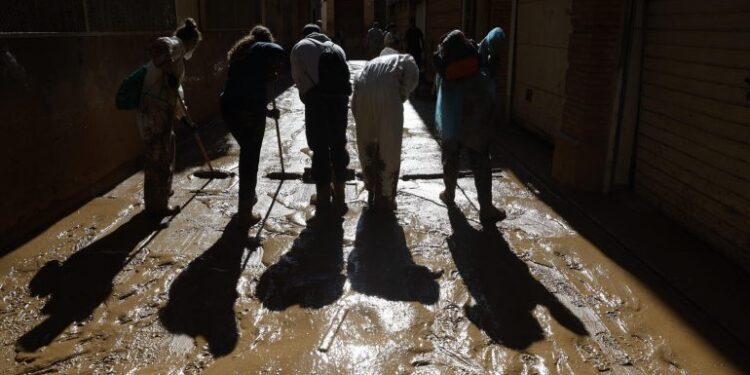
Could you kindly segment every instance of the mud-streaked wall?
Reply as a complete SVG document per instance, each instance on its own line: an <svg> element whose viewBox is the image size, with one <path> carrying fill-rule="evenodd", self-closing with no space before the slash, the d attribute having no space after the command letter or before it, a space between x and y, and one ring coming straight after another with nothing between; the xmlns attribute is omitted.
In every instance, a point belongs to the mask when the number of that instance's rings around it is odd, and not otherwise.
<svg viewBox="0 0 750 375"><path fill-rule="evenodd" d="M54 220L84 201L104 192L113 185L139 169L142 146L136 127L134 112L118 112L114 106L114 95L123 77L148 59L144 49L160 34L143 33L139 34L51 34L0 38L0 112L3 122L0 144L0 174L3 182L0 187L0 249L4 249ZM205 120L218 113L217 101L224 79L226 49L240 36L240 32L207 32L201 45L187 65L186 90L188 104L196 120Z"/></svg>

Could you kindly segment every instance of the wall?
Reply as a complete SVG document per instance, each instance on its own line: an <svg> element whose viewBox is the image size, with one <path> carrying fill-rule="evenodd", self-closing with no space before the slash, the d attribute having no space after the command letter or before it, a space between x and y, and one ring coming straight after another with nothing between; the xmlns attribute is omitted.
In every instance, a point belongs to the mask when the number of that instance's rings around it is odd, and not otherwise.
<svg viewBox="0 0 750 375"><path fill-rule="evenodd" d="M571 28L570 11L571 0L519 0L518 5L516 63L515 82L513 96L513 122L526 127L552 140L561 127L566 75L568 64L568 46Z"/></svg>
<svg viewBox="0 0 750 375"><path fill-rule="evenodd" d="M606 187L604 183L608 168L608 156L611 136L613 132L620 88L622 48L623 17L625 13L625 0L573 0L571 8L572 31L569 36L568 59L568 67L566 75L565 96L561 127L554 140L553 177L561 183L577 188L594 191L603 191Z"/></svg>
<svg viewBox="0 0 750 375"><path fill-rule="evenodd" d="M145 49L158 34L142 33L138 34L66 35L45 35L0 39L0 45L16 58L18 65L5 71L12 73L0 75L0 113L6 114L0 146L3 151L0 173L4 182L0 189L0 249L16 242L85 201L101 193L138 169L142 146L135 124L134 113L117 111L114 107L114 95L123 77L146 60ZM238 36L238 32L208 32L192 60L188 62L185 88L188 104L197 121L205 120L217 113L217 99L223 83L225 52Z"/></svg>

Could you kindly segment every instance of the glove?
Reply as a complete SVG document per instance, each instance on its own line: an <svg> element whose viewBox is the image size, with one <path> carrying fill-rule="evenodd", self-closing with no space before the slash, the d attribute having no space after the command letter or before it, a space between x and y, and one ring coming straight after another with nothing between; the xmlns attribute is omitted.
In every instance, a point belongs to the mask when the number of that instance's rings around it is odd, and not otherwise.
<svg viewBox="0 0 750 375"><path fill-rule="evenodd" d="M278 109L274 108L267 111L267 117L277 120L280 118L280 112Z"/></svg>

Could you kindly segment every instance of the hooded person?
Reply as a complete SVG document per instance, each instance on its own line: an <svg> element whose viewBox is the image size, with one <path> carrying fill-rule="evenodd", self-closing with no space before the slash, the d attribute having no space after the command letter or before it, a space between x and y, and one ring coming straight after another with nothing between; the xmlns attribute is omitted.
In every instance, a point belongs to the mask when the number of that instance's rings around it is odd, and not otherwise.
<svg viewBox="0 0 750 375"><path fill-rule="evenodd" d="M491 38L482 42L484 50L465 37L461 30L455 30L444 36L434 56L434 62L438 72L437 82L438 92L435 119L442 143L445 190L440 194L440 199L449 205L454 205L455 193L459 169L459 160L462 149L466 149L474 176L480 208L480 220L484 223L492 223L505 219L505 212L496 208L492 201L492 181L489 152L489 144L494 134L492 122L492 111L495 95L496 84L487 73L490 69L490 60L496 61L500 41L505 36L494 29Z"/></svg>
<svg viewBox="0 0 750 375"><path fill-rule="evenodd" d="M355 79L352 101L352 109L356 122L357 143L365 186L369 193L368 204L371 208L383 209L391 211L396 209L395 198L399 174L403 124L403 104L418 85L419 77L419 69L413 57L406 54L391 53L382 55L368 62L362 71Z"/></svg>
<svg viewBox="0 0 750 375"><path fill-rule="evenodd" d="M316 195L312 200L319 211L332 208L343 215L347 210L345 199L345 184L347 176L347 169L350 159L346 146L346 130L348 122L348 106L351 93L351 84L349 80L349 70L346 60L346 55L342 48L334 43L313 23L303 28L303 38L293 48L290 56L292 77L298 89L300 97L305 106L305 122L308 145L312 152L312 177L316 185ZM331 194L331 185L333 181L333 194Z"/></svg>
<svg viewBox="0 0 750 375"><path fill-rule="evenodd" d="M252 208L257 202L256 190L258 168L260 154L266 123L266 117L279 119L279 110L267 110L273 83L276 79L284 54L283 48L275 43L271 30L259 24L253 28L248 35L242 38L232 47L227 56L229 65L225 87L221 95L221 108L223 118L233 136L240 146L239 169L240 182L239 186L238 223L242 225L251 225L260 221L260 216L252 212Z"/></svg>
<svg viewBox="0 0 750 375"><path fill-rule="evenodd" d="M182 84L185 73L185 61L190 59L202 37L194 20L188 17L183 26L174 32L173 36L158 38L148 49L151 59L147 64L140 104L137 113L137 124L145 145L144 194L145 210L151 215L157 217L171 216L179 212L179 206L169 206L169 199L174 171L175 151L175 140L174 127L176 122L181 121L194 129L195 125L189 119L184 99Z"/></svg>

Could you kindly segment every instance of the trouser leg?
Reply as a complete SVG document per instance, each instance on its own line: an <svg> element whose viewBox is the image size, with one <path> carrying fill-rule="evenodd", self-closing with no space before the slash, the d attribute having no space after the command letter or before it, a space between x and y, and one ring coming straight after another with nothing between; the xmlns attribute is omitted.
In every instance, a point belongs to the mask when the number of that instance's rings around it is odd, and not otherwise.
<svg viewBox="0 0 750 375"><path fill-rule="evenodd" d="M442 154L443 176L445 187L445 197L452 201L455 196L455 190L457 186L457 181L459 169L460 146L455 142L443 142Z"/></svg>
<svg viewBox="0 0 750 375"><path fill-rule="evenodd" d="M163 128L158 131L151 130L146 134L145 143L144 193L144 201L146 210L154 212L165 211L168 207L168 202L172 185L175 155L175 135L173 131L173 121L170 119L164 119Z"/></svg>
<svg viewBox="0 0 750 375"><path fill-rule="evenodd" d="M403 128L403 111L402 107L398 107L398 111L394 112L387 121L387 123L381 124L380 133L380 152L379 159L383 162L382 179L382 194L386 201L391 202L395 202L400 170L402 140Z"/></svg>
<svg viewBox="0 0 750 375"><path fill-rule="evenodd" d="M346 134L348 122L348 97L330 98L327 104L329 104L328 135L331 165L336 182L345 182L347 177L347 169L350 162L350 156L347 150L347 139Z"/></svg>
<svg viewBox="0 0 750 375"><path fill-rule="evenodd" d="M474 176L480 207L487 207L492 206L492 183L489 156L488 152L479 152L469 149L468 148L469 159Z"/></svg>
<svg viewBox="0 0 750 375"><path fill-rule="evenodd" d="M318 99L310 98L306 104L305 112L306 134L308 145L313 153L311 171L312 176L316 184L329 184L331 180L330 153L329 147L326 116L324 102Z"/></svg>
<svg viewBox="0 0 750 375"><path fill-rule="evenodd" d="M239 192L239 198L240 202L252 202L255 200L258 168L265 126L265 116L257 113L245 111L239 111L234 113L225 115L225 120L232 134L240 145L239 170L240 175Z"/></svg>

